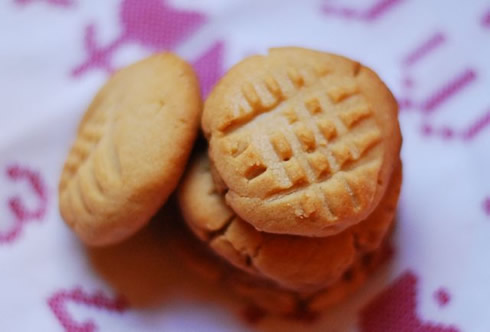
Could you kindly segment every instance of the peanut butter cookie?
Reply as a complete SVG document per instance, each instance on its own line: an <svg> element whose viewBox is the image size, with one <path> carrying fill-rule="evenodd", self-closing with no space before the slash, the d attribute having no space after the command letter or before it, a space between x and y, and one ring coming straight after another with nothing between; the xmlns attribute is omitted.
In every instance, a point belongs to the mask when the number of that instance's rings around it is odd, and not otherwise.
<svg viewBox="0 0 490 332"><path fill-rule="evenodd" d="M377 206L384 194L392 173L398 162L401 138L397 117L397 103L389 90L374 72L359 63L337 55L298 48L280 48L270 50L267 56L252 56L237 64L222 78L206 101L201 125L209 142L209 156L227 190L226 201L239 216L259 230L274 233L321 237L336 234L366 218Z"/></svg>
<svg viewBox="0 0 490 332"><path fill-rule="evenodd" d="M284 288L301 292L311 292L327 287L336 282L346 271L350 269L358 257L377 249L386 236L394 217L401 184L401 163L397 167L386 192L377 208L366 219L338 234L327 237L307 237L268 233L259 231L240 218L226 205L223 195L218 192L213 181L207 156L203 153L194 160L185 176L178 193L182 213L188 225L199 238L210 246L213 251L235 266L252 275L269 280Z"/></svg>
<svg viewBox="0 0 490 332"><path fill-rule="evenodd" d="M75 231L84 242L91 245L105 245L121 241L142 227L165 201L176 186L183 171L198 131L201 111L201 103L198 81L191 66L173 54L161 53L150 57L115 73L95 97L82 119L77 132L77 136L64 165L59 185L59 206L62 217Z"/></svg>

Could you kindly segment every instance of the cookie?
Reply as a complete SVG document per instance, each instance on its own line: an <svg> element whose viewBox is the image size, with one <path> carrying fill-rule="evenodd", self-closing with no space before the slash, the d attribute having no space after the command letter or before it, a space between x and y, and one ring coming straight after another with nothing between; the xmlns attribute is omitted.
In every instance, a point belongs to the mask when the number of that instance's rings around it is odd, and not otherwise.
<svg viewBox="0 0 490 332"><path fill-rule="evenodd" d="M248 273L238 269L212 254L203 244L198 242L189 232L182 232L175 245L176 253L188 269L199 276L213 282L218 283L223 289L230 289L231 293L236 295L246 303L260 308L273 315L292 315L323 311L339 303L353 293L364 284L368 277L384 260L386 256L387 246L386 238L375 251L363 254L356 258L351 267L334 283L328 287L319 290L315 292L298 292L283 288L273 282Z"/></svg>
<svg viewBox="0 0 490 332"><path fill-rule="evenodd" d="M297 292L282 288L262 280L251 278L237 271L229 271L225 278L233 291L247 301L263 309L269 313L279 315L291 315L320 312L328 309L346 299L364 284L370 275L383 261L384 254L387 249L384 244L371 253L363 255L357 258L350 269L342 274L342 275L336 282L325 288L312 293L305 293Z"/></svg>
<svg viewBox="0 0 490 332"><path fill-rule="evenodd" d="M384 238L393 220L401 182L401 163L396 169L387 191L378 207L367 219L336 235L324 238L296 236L262 232L257 230L237 216L226 204L223 195L219 193L212 179L209 158L203 153L193 160L190 167L183 180L178 192L179 203L185 220L194 233L203 241L209 244L213 251L238 268L255 276L272 281L282 287L296 291L309 292L324 288L336 282L352 265L358 256L377 249Z"/></svg>
<svg viewBox="0 0 490 332"><path fill-rule="evenodd" d="M142 227L165 201L176 186L183 171L199 128L201 103L198 80L191 66L174 54L163 53L152 56L115 73L95 97L82 119L77 132L77 136L64 165L59 185L59 206L62 217L88 245L107 245L123 240Z"/></svg>
<svg viewBox="0 0 490 332"><path fill-rule="evenodd" d="M298 48L278 48L270 50L267 55L249 57L233 67L217 84L205 103L202 121L202 127L209 142L209 154L218 174L227 188L226 201L239 216L261 231L274 233L321 237L336 234L366 218L380 202L399 157L401 137L397 116L397 103L389 90L373 71L357 62L336 55Z"/></svg>

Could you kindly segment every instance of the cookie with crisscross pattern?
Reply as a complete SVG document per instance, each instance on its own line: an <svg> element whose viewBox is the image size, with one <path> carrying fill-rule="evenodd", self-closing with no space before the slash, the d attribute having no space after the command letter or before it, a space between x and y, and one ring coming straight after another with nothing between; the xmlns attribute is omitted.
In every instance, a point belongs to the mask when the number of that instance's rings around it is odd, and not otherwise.
<svg viewBox="0 0 490 332"><path fill-rule="evenodd" d="M397 117L397 103L388 89L374 72L358 63L336 55L298 48L279 48L270 50L268 55L250 57L236 65L221 79L205 103L202 125L209 144L209 154L217 173L228 189L226 200L237 214L258 229L267 232L311 236L326 236L337 233L367 217L378 204L385 191L389 179L399 157L401 138Z"/></svg>

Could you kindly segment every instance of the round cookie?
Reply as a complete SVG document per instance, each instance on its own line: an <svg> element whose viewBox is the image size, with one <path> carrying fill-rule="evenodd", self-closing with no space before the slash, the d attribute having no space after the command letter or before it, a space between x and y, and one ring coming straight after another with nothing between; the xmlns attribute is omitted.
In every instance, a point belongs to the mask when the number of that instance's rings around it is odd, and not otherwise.
<svg viewBox="0 0 490 332"><path fill-rule="evenodd" d="M233 293L241 297L244 301L259 307L270 314L279 315L294 315L298 313L305 313L322 311L340 302L358 289L366 280L369 274L381 264L385 255L387 244L386 240L374 251L358 256L350 269L344 272L341 277L328 287L317 291L304 293L288 290L279 286L272 281L251 275L228 264L211 253L188 232L181 232L176 240L175 247L177 253L187 267L199 276L220 284L224 288L231 289Z"/></svg>
<svg viewBox="0 0 490 332"><path fill-rule="evenodd" d="M256 278L252 278L245 275L239 271L229 271L225 279L235 293L270 313L281 315L294 315L298 313L313 313L323 311L339 303L355 292L356 290L364 284L368 277L383 261L384 253L386 249L384 243L382 246L370 253L358 257L348 271L344 272L340 278L328 287L319 290L313 293L301 293L285 289L278 286ZM369 260L364 258L369 256Z"/></svg>
<svg viewBox="0 0 490 332"><path fill-rule="evenodd" d="M199 238L209 244L213 251L237 267L253 275L270 280L285 288L303 292L317 291L337 281L340 276L348 270L359 255L376 249L385 237L394 217L401 181L401 164L397 167L387 191L378 207L367 219L339 234L329 237L319 238L285 235L260 232L238 217L226 204L222 195L217 190L211 175L209 160L205 154L201 154L192 163L181 184L178 194L182 213L188 225Z"/></svg>
<svg viewBox="0 0 490 332"><path fill-rule="evenodd" d="M59 185L59 206L62 217L87 245L105 245L115 243L129 236L143 226L166 200L177 184L188 158L198 131L201 108L201 103L198 80L191 66L174 54L162 53L150 57L123 69L114 74L95 97L82 119L77 132L77 136L64 165Z"/></svg>
<svg viewBox="0 0 490 332"><path fill-rule="evenodd" d="M383 196L392 172L398 161L401 142L401 136L397 118L397 103L389 90L374 72L358 63L336 55L299 48L279 48L270 50L268 55L249 57L233 67L218 83L205 103L201 125L209 142L209 154L218 174L227 188L226 201L238 215L259 230L272 233L322 237L335 234L364 219L374 210Z"/></svg>

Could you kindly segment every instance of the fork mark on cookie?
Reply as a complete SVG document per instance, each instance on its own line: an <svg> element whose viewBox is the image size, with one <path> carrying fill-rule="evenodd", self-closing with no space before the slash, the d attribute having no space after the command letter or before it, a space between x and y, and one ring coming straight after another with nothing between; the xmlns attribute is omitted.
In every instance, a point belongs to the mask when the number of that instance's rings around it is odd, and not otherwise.
<svg viewBox="0 0 490 332"><path fill-rule="evenodd" d="M254 83L248 82L242 85L241 89L242 97L242 101L238 103L238 108L233 115L226 118L217 128L226 135L227 135L248 123L261 113L273 111L289 100L309 86L315 83L330 73L326 68L316 70L312 73L314 76L308 85L303 74L298 68L291 67L286 70L286 74L294 88L292 95L286 96L285 92L277 80L272 74L268 74L261 82ZM264 93L259 93L260 86L264 86L264 90L268 92L268 95ZM312 71L312 68L306 68L307 71Z"/></svg>

